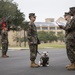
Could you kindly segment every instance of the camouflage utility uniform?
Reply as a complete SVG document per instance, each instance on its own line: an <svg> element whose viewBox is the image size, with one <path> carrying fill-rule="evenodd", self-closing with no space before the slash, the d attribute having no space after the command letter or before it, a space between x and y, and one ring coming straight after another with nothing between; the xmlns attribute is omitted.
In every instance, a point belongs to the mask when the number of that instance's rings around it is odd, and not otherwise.
<svg viewBox="0 0 75 75"><path fill-rule="evenodd" d="M67 22L65 27L64 26L59 26L61 28L65 30L65 43L66 43L66 51L67 51L67 55L71 63L72 64L66 65L66 67L68 70L74 70L75 69L75 16L74 15L72 19L70 19L70 17L71 15L70 14L66 13L67 15L65 16L65 19L67 20ZM68 16L67 19L66 19L66 16ZM70 15L69 17L68 15Z"/></svg>
<svg viewBox="0 0 75 75"><path fill-rule="evenodd" d="M3 29L1 34L2 36L2 41L1 39L2 43L2 55L6 55L8 48L8 32L4 30Z"/></svg>
<svg viewBox="0 0 75 75"><path fill-rule="evenodd" d="M37 30L35 24L30 22L27 29L28 42L30 50L30 59L31 61L35 61L37 54L38 48L37 37L38 39Z"/></svg>
<svg viewBox="0 0 75 75"><path fill-rule="evenodd" d="M69 59L71 63L75 63L75 16L74 16L69 23L67 23L65 27L66 37L66 42L67 54Z"/></svg>

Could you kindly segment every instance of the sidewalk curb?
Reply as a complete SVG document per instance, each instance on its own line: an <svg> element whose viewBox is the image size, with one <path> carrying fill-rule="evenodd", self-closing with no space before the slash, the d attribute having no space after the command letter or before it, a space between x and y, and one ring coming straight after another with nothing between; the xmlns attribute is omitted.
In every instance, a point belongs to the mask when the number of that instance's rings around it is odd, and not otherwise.
<svg viewBox="0 0 75 75"><path fill-rule="evenodd" d="M13 51L18 50L28 50L30 48L7 48L10 50L15 50Z"/></svg>

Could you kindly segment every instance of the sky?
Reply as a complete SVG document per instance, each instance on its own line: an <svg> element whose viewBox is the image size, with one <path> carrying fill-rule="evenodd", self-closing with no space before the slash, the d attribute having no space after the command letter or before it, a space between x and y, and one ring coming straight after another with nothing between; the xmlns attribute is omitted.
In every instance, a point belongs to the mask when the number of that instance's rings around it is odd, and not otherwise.
<svg viewBox="0 0 75 75"><path fill-rule="evenodd" d="M64 12L68 12L70 7L74 7L75 5L75 0L14 0L14 3L15 1L18 5L18 9L20 9L22 13L23 12L25 14L25 18L28 22L29 19L28 18L29 13L35 13L37 17L36 20L36 22L45 22L45 19L48 18L55 18L56 21L59 17L63 17L64 13Z"/></svg>

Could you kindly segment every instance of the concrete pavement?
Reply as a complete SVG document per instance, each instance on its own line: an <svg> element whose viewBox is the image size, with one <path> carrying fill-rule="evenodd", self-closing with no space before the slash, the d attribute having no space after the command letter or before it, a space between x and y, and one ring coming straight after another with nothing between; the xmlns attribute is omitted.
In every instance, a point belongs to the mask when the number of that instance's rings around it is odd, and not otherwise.
<svg viewBox="0 0 75 75"><path fill-rule="evenodd" d="M27 50L23 50L13 51L15 50L11 51L8 51L8 55L11 57L7 58L1 58L0 56L0 75L75 75L75 71L68 71L65 67L68 63L69 65L69 61L66 54L66 50L64 49L55 49L51 48L53 49L42 49L38 51L41 53L46 50L49 52L49 56L50 58L49 63L50 61L50 66L48 67L44 67L34 68L30 68L29 52L28 48ZM40 58L40 55L38 55L36 60L37 64ZM0 54L1 56L1 51Z"/></svg>

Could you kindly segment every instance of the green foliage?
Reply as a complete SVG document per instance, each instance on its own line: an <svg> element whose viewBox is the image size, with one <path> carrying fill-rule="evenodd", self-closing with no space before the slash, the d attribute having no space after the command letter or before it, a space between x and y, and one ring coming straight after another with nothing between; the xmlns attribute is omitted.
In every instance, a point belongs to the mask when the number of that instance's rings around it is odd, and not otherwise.
<svg viewBox="0 0 75 75"><path fill-rule="evenodd" d="M21 23L21 28L26 31L28 26L28 23L30 22L25 21L25 23L24 21L22 25Z"/></svg>
<svg viewBox="0 0 75 75"><path fill-rule="evenodd" d="M10 16L14 16L16 12L17 6L17 4L13 3L12 0L0 0L0 18L4 18L3 17L6 19Z"/></svg>
<svg viewBox="0 0 75 75"><path fill-rule="evenodd" d="M25 19L24 17L26 16L24 14L19 11L21 10L16 10L16 13L14 17L13 15L13 23L18 26L20 26L22 23L23 25L23 23Z"/></svg>
<svg viewBox="0 0 75 75"><path fill-rule="evenodd" d="M40 31L39 33L38 31L38 36L40 40L40 41L44 41L46 44L49 40L49 42L57 41L57 37L56 37L54 32L49 32L49 33L44 31Z"/></svg>
<svg viewBox="0 0 75 75"><path fill-rule="evenodd" d="M25 38L23 37L21 38L21 42L27 42L27 38L23 39Z"/></svg>
<svg viewBox="0 0 75 75"><path fill-rule="evenodd" d="M26 16L21 12L20 11L18 8L17 4L14 2L12 1L14 0L0 0L0 25L1 27L1 23L2 19L4 19L10 31L10 29L16 30L19 25L20 27L21 23L22 25L25 19L24 17ZM12 27L12 28L11 29L11 27Z"/></svg>
<svg viewBox="0 0 75 75"><path fill-rule="evenodd" d="M47 39L48 37L48 33L44 31L40 31L39 33L38 31L38 36L40 40L40 41L44 41L45 43L49 40Z"/></svg>
<svg viewBox="0 0 75 75"><path fill-rule="evenodd" d="M48 39L50 42L57 41L57 37L54 32L53 33L52 31L48 33Z"/></svg>
<svg viewBox="0 0 75 75"><path fill-rule="evenodd" d="M56 35L58 36L58 40L61 40L59 41L64 42L65 34L64 36L63 32L60 32Z"/></svg>
<svg viewBox="0 0 75 75"><path fill-rule="evenodd" d="M21 38L17 36L13 36L13 41L19 42L19 39L21 43L24 42L28 41L27 40L26 37L24 40L24 37L21 37Z"/></svg>

